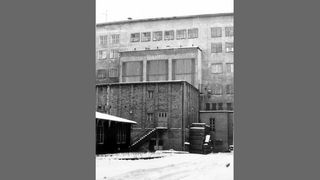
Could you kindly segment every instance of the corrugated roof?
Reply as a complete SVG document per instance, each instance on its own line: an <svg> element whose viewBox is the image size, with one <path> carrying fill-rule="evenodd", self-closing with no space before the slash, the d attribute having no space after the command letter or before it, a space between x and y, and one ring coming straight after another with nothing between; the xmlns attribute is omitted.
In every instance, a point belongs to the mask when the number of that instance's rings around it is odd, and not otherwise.
<svg viewBox="0 0 320 180"><path fill-rule="evenodd" d="M136 124L136 123L137 122L133 121L126 119L111 115L103 113L97 112L96 113L96 119L99 119L112 121L125 123L129 123Z"/></svg>
<svg viewBox="0 0 320 180"><path fill-rule="evenodd" d="M130 20L118 21L110 22L100 23L96 24L97 27L102 26L110 25L121 24L129 23L144 22L152 21L169 20L181 19L196 18L213 17L229 16L233 16L233 13L220 13L216 14L206 14L196 15L180 16L168 17L152 18L142 19Z"/></svg>

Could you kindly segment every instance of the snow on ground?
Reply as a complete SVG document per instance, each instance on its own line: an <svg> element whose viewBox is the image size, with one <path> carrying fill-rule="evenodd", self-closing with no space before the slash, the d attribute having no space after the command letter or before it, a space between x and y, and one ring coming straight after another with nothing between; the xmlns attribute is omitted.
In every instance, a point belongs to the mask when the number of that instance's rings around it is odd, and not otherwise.
<svg viewBox="0 0 320 180"><path fill-rule="evenodd" d="M214 153L206 155L198 154L167 153L160 153L162 154L153 153L152 157L163 157L159 158L144 160L118 160L124 157L132 156L136 157L138 154L118 154L108 155L104 157L96 157L96 180L233 180L233 153ZM141 154L137 156L143 157L145 155Z"/></svg>

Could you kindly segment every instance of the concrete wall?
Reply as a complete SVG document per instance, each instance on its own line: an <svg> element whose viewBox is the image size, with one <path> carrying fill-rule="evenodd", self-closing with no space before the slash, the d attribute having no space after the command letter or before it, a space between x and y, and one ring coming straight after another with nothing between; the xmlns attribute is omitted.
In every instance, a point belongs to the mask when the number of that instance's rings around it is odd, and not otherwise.
<svg viewBox="0 0 320 180"><path fill-rule="evenodd" d="M150 21L136 22L105 25L96 26L97 46L96 50L106 50L107 54L107 58L102 60L96 59L96 69L107 69L114 68L118 69L118 74L120 74L120 67L119 58L109 58L110 50L129 51L151 49L157 49L185 47L197 46L202 50L199 56L202 60L200 66L196 69L201 70L201 76L199 76L202 85L201 86L200 92L204 93L213 88L215 84L221 85L224 89L222 95L212 97L201 102L201 108L206 101L213 102L221 102L226 103L229 101L233 102L233 95L227 95L225 91L226 84L233 84L233 73L226 72L226 63L233 63L233 53L227 52L225 50L225 43L234 41L234 37L226 37L224 28L228 26L233 26L233 15L223 15L221 16L212 16L178 19ZM175 30L175 36L174 40L151 41L149 42L130 42L130 37L131 33L151 32L156 31L165 31L167 30ZM176 37L176 30L183 29L190 29L192 28L198 28L198 38L177 40ZM223 53L211 53L211 43L216 43L221 41L222 45ZM222 27L222 37L214 38L211 37L211 27ZM213 74L211 71L211 66L215 63L222 63L222 74ZM98 39L100 35L108 35L108 45L98 45L99 40ZM97 83L119 82L119 77L115 78L97 79ZM120 34L120 39L118 44L111 44L111 34Z"/></svg>
<svg viewBox="0 0 320 180"><path fill-rule="evenodd" d="M207 112L201 111L200 114L200 122L207 123L205 124L210 125L210 123L209 119L211 118L215 118L215 128L216 130L214 134L215 134L215 140L220 140L223 142L214 148L217 151L227 151L229 146L229 145L233 144L233 112L231 111L225 111Z"/></svg>

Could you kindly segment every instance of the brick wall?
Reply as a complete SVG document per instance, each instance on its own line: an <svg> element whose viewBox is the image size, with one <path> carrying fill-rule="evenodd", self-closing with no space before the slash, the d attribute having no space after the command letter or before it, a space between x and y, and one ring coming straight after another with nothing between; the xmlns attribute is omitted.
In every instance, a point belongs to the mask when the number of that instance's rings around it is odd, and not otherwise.
<svg viewBox="0 0 320 180"><path fill-rule="evenodd" d="M132 120L138 122L133 127L131 135L132 138L149 128L157 127L159 119L158 114L160 112L167 112L167 130L160 134L160 139L163 139L163 147L166 149L170 149L183 150L183 146L185 139L188 139L188 134L186 128L189 129L189 123L198 121L198 115L199 109L198 105L199 99L199 91L191 85L185 82L164 82L160 83L121 83L105 85L97 85L97 100L97 106L103 102L108 109L107 113ZM147 118L147 113L153 113L153 118L151 123ZM149 98L147 94L148 89L153 91L153 97Z"/></svg>

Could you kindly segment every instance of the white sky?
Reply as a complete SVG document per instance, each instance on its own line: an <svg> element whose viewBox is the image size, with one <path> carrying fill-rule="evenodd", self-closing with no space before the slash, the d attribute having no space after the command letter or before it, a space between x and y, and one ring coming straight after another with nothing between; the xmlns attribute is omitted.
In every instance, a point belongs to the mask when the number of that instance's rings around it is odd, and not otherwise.
<svg viewBox="0 0 320 180"><path fill-rule="evenodd" d="M151 18L160 17L181 16L185 15L208 14L218 13L233 12L234 6L233 0L174 0L158 0L154 1L150 0L96 0L96 23L106 22L106 18L108 22L115 21L125 20L129 17L136 19Z"/></svg>

